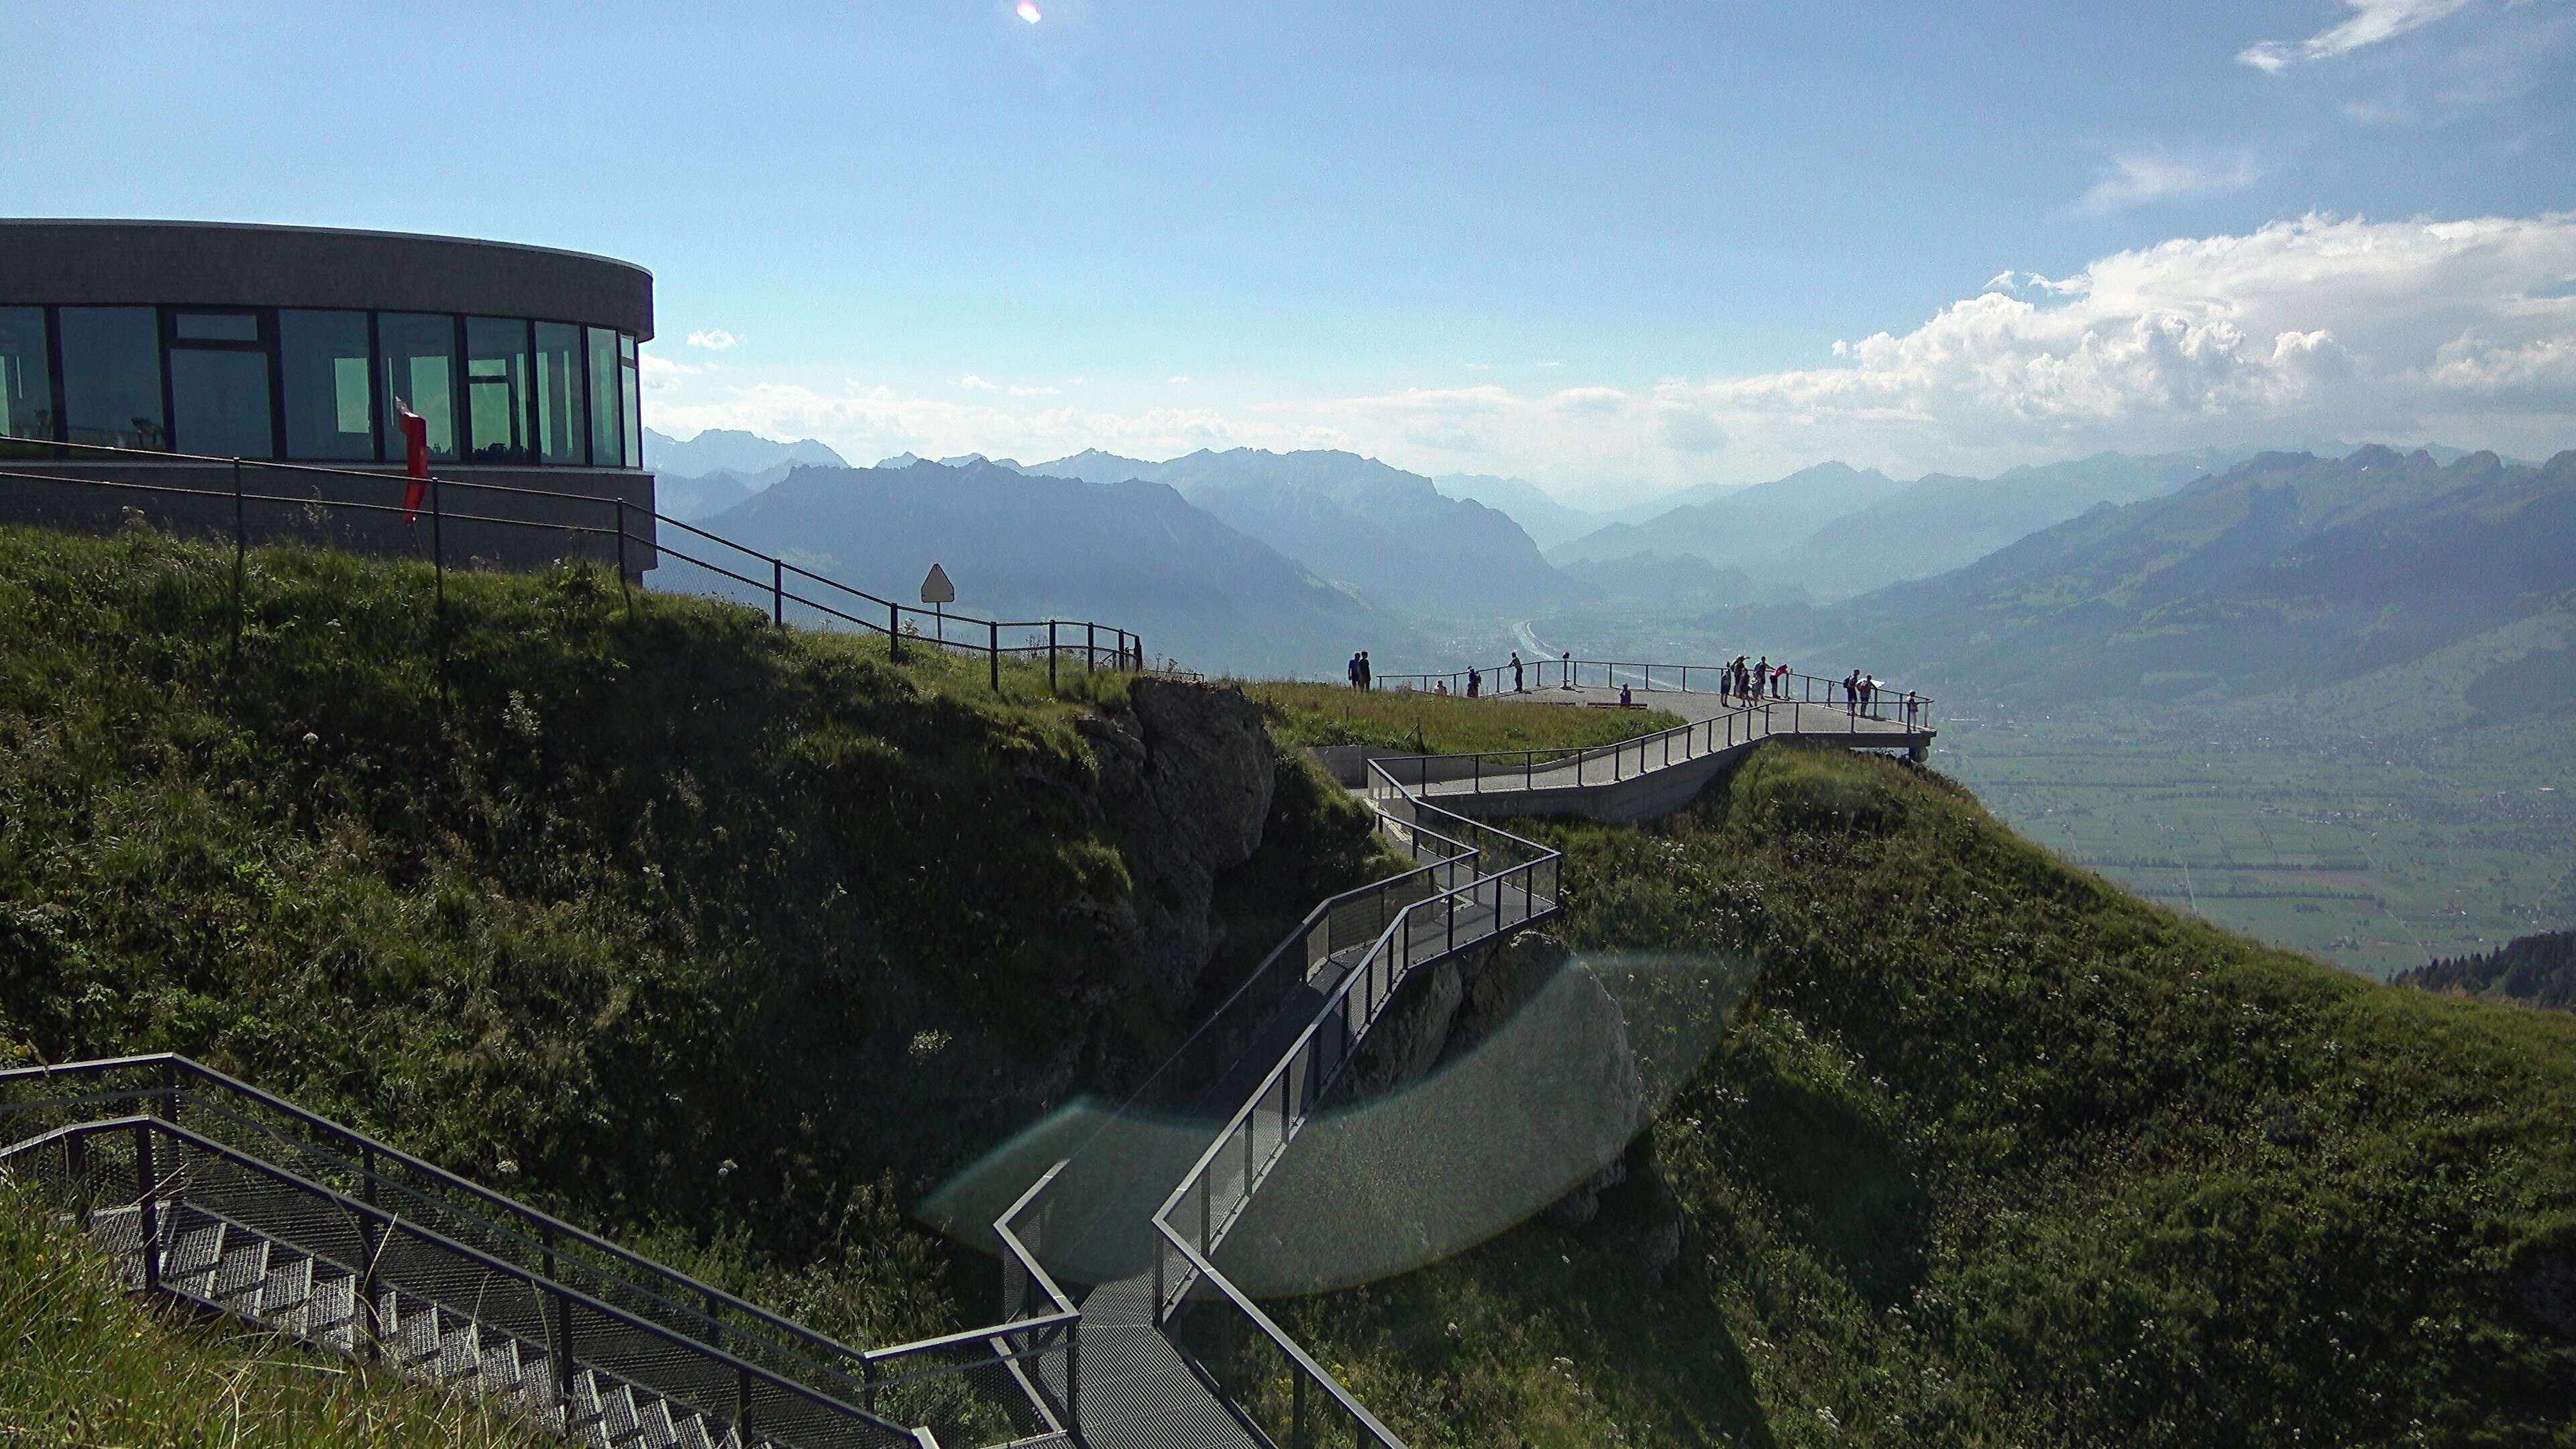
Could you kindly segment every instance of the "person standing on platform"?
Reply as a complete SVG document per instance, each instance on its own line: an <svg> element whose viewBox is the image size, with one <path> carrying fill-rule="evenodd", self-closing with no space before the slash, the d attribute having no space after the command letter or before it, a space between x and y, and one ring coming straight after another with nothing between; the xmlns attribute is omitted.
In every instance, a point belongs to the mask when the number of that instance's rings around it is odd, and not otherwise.
<svg viewBox="0 0 2576 1449"><path fill-rule="evenodd" d="M1572 690L1575 686L1569 649L1562 654L1560 668L1560 688Z"/></svg>
<svg viewBox="0 0 2576 1449"><path fill-rule="evenodd" d="M1523 662L1515 649L1509 662L1513 680L1513 694L1525 693L1524 670Z"/></svg>
<svg viewBox="0 0 2576 1449"><path fill-rule="evenodd" d="M1358 656L1359 688L1364 691L1373 691L1373 667L1367 650L1361 650Z"/></svg>
<svg viewBox="0 0 2576 1449"><path fill-rule="evenodd" d="M1467 673L1466 686L1466 694L1468 698L1477 698L1480 691L1481 675L1479 670L1471 667Z"/></svg>
<svg viewBox="0 0 2576 1449"><path fill-rule="evenodd" d="M1356 690L1360 687L1360 655L1355 651L1346 664L1346 676L1349 686Z"/></svg>

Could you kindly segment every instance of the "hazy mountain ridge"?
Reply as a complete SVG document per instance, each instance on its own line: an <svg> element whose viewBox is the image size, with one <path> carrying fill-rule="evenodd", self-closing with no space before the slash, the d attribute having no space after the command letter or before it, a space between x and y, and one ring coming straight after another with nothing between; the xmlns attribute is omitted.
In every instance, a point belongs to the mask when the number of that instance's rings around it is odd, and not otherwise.
<svg viewBox="0 0 2576 1449"><path fill-rule="evenodd" d="M728 472L744 478L767 474L773 483L790 467L801 464L834 467L849 466L830 446L811 438L782 443L745 430L709 429L683 441L647 428L642 431L646 468L661 478L693 478Z"/></svg>
<svg viewBox="0 0 2576 1449"><path fill-rule="evenodd" d="M2318 688L2405 663L2576 602L2567 549L2576 532L2576 452L2562 453L2540 468L2506 464L2491 453L2470 454L2444 468L2426 451L2405 455L2373 445L2340 460L2272 452L2163 496L2123 506L2105 503L1956 570L1815 610L1747 610L1702 622L1733 636L1748 631L1922 678L1933 690L2031 704L2105 697L2253 696ZM2576 703L2576 676L2556 655L2507 649L2464 687L2508 711Z"/></svg>
<svg viewBox="0 0 2576 1449"><path fill-rule="evenodd" d="M1621 558L1647 551L1694 554L1715 564L1743 566L1787 548L1831 522L1894 495L1906 487L1875 469L1861 470L1839 462L1825 462L1753 487L1735 490L1713 500L1674 507L1641 524L1614 523L1549 551L1550 560L1560 566Z"/></svg>
<svg viewBox="0 0 2576 1449"><path fill-rule="evenodd" d="M1588 589L1549 566L1527 533L1506 514L1477 502L1444 496L1429 478L1349 453L1317 450L1285 453L1235 448L1224 452L1204 450L1159 464L1092 452L1028 467L1027 472L1104 481L1118 474L1176 487L1195 505L1381 606L1429 617L1502 616L1588 597Z"/></svg>
<svg viewBox="0 0 2576 1449"><path fill-rule="evenodd" d="M1566 503L1524 479L1491 475L1453 474L1435 476L1432 481L1445 496L1479 502L1511 517L1543 551L1599 528L1606 521L1595 513Z"/></svg>
<svg viewBox="0 0 2576 1449"><path fill-rule="evenodd" d="M777 485L709 521L710 530L860 587L910 603L916 583L935 560L957 585L959 611L989 617L1086 619L1139 631L1154 654L1175 656L1194 668L1252 673L1333 675L1352 650L1401 651L1414 647L1410 630L1312 574L1297 562L1196 507L1170 486L1142 481L1100 483L1022 472L981 460L958 468L922 461L901 469L798 468Z"/></svg>

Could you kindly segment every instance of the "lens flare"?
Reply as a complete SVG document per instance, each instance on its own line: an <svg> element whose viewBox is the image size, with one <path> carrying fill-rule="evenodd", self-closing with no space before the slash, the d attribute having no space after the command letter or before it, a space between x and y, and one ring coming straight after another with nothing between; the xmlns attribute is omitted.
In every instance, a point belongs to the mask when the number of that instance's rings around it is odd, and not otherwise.
<svg viewBox="0 0 2576 1449"><path fill-rule="evenodd" d="M1015 13L1027 23L1036 24L1042 19L1042 13L1034 0L1020 0Z"/></svg>

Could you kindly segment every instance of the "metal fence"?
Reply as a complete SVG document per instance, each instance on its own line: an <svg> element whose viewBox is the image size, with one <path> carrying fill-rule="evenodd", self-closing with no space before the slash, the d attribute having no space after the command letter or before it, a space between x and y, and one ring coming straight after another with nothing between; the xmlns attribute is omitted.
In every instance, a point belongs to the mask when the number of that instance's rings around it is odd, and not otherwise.
<svg viewBox="0 0 2576 1449"><path fill-rule="evenodd" d="M472 1260L460 1279L425 1268L409 1290L441 1306L479 1320L483 1298L446 1292L460 1283L480 1294L490 1273L561 1298L576 1319L615 1327L576 1341L610 1348L642 1335L638 1373L690 1343L755 1371L754 1398L783 1414L809 1414L813 1403L839 1404L861 1419L924 1425L948 1445L1046 1442L1068 1423L1035 1387L1051 1377L1068 1382L1080 1317L1021 1247L1008 1218L994 1225L1006 1259L1046 1287L1046 1305L1023 1308L1002 1325L887 1348L854 1349L185 1058L161 1055L0 1072L0 1142L19 1143L0 1156L22 1156L28 1142L83 1135L102 1114L157 1122L317 1201L345 1199L396 1225L427 1262L456 1248ZM579 1359L684 1403L701 1387L688 1375L640 1378L585 1351ZM272 1226L302 1232L333 1213L307 1205L287 1208ZM328 1236L285 1238L298 1250L325 1258L339 1250ZM700 1405L721 1417L729 1402Z"/></svg>
<svg viewBox="0 0 2576 1449"><path fill-rule="evenodd" d="M1478 668L1480 694L1498 698L1523 698L1547 690L1627 687L1634 693L1712 694L1749 705L1765 702L1796 703L1844 707L1864 718L1894 720L1902 718L1908 692L1865 682L1856 699L1847 688L1847 681L1792 672L1757 684L1751 689L1738 689L1731 665L1649 663L1561 658L1523 661L1525 689L1504 690L1499 682L1509 677L1509 663ZM1375 675L1374 688L1403 692L1436 692L1444 687L1450 695L1465 695L1470 671ZM1931 721L1934 699L1917 691L1911 696L1919 721Z"/></svg>
<svg viewBox="0 0 2576 1449"><path fill-rule="evenodd" d="M1262 1075L1154 1215L1153 1302L1159 1324L1207 1378L1276 1445L1356 1444L1401 1449L1400 1441L1218 1270L1213 1258L1301 1129L1330 1098L1348 1062L1417 966L1496 939L1557 912L1559 853L1416 797L1372 761L1370 790L1382 818L1408 829L1473 848L1472 865L1396 910L1368 943L1324 957L1344 968L1304 1027Z"/></svg>
<svg viewBox="0 0 2576 1449"><path fill-rule="evenodd" d="M476 564L471 538L532 532L552 538L563 553L614 562L622 582L648 568L670 571L668 591L698 593L765 611L772 621L882 635L897 659L908 645L985 658L997 691L1003 658L1046 664L1052 689L1063 669L1143 671L1151 664L1140 634L1087 620L990 620L886 599L620 498L494 484L434 475L422 481L386 472L65 443L44 445L67 458L124 466L181 464L227 471L229 489L0 468L0 479L43 504L45 499L153 505L175 529L228 540L235 546L234 603L238 620L245 583L245 552L252 538L422 558L432 565L441 611L448 568ZM251 485L281 479L308 492L271 492ZM415 480L424 485L416 506L406 496Z"/></svg>

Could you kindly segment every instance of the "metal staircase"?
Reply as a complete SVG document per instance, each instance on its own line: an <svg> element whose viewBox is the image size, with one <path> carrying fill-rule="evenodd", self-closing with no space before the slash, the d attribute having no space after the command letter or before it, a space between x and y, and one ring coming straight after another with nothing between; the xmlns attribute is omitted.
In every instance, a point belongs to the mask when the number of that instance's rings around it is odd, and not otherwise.
<svg viewBox="0 0 2576 1449"><path fill-rule="evenodd" d="M840 1344L183 1058L152 1056L0 1073L0 1177L38 1185L56 1210L118 1256L135 1287L255 1324L314 1347L380 1361L412 1378L515 1408L549 1430L598 1449L776 1445L788 1449L916 1449L1069 1443L1080 1317L1020 1240L1044 1223L1031 1191L994 1226L1006 1259L1004 1322L923 1342L865 1351Z"/></svg>

